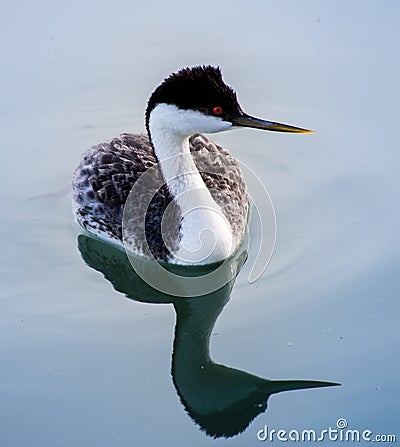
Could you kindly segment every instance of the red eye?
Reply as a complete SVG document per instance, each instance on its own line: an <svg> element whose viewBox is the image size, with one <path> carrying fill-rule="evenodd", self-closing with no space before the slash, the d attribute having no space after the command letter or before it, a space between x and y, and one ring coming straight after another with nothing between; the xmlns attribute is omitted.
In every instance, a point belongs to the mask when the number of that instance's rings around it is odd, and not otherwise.
<svg viewBox="0 0 400 447"><path fill-rule="evenodd" d="M224 112L223 111L222 107L218 106L215 106L213 109L213 113L216 115L220 115Z"/></svg>

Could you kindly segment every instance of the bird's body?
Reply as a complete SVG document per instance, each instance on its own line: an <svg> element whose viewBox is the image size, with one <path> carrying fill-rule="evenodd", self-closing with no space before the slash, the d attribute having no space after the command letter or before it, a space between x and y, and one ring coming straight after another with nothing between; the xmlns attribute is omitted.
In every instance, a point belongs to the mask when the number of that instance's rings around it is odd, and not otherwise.
<svg viewBox="0 0 400 447"><path fill-rule="evenodd" d="M240 244L245 232L248 210L247 190L239 164L228 152L201 134L220 132L236 126L297 133L310 131L251 117L243 112L232 89L224 83L219 69L209 66L183 69L167 78L151 95L146 111L146 125L147 135L123 134L107 142L96 145L88 151L75 171L73 182L74 209L78 221L88 232L121 245L142 256L170 263L194 265L207 264L223 260L230 256Z"/></svg>
<svg viewBox="0 0 400 447"><path fill-rule="evenodd" d="M79 222L87 231L116 244L122 245L123 241L122 225L124 208L128 195L139 177L150 168L157 165L157 160L147 135L125 133L109 141L96 145L87 152L75 172L73 183L75 213ZM210 190L212 197L224 214L239 242L242 238L246 227L248 208L246 185L239 164L228 151L215 144L203 135L195 134L189 139L190 151L195 154L194 160L206 187ZM158 261L171 262L171 255L164 241L161 226L161 221L167 207L173 199L166 185L156 191L156 193L147 212L146 225L147 244L153 255ZM169 230L179 239L179 226L180 214L176 213L176 222ZM137 241L136 252L140 255L147 255L142 248L142 241ZM160 183L162 173L157 169L159 177L155 182ZM141 210L137 215L144 215Z"/></svg>

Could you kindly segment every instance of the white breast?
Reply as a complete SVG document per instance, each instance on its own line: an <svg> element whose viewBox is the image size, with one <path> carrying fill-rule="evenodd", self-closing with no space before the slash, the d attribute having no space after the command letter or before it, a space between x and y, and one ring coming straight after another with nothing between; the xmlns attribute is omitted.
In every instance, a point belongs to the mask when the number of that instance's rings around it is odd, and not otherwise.
<svg viewBox="0 0 400 447"><path fill-rule="evenodd" d="M208 116L195 111L183 111L172 105L160 104L154 108L150 115L149 124L149 130L156 155L160 163L160 167L169 190L173 198L180 207L182 218L180 226L180 242L179 249L173 252L175 262L185 264L191 263L204 264L220 261L228 257L234 249L232 230L220 207L216 204L212 197L195 165L189 149L189 136L198 132L216 132L228 129L232 125L217 117Z"/></svg>
<svg viewBox="0 0 400 447"><path fill-rule="evenodd" d="M182 210L181 233L180 249L174 254L177 262L188 264L188 263L203 264L219 261L228 258L233 251L233 239L231 226L223 214L220 208L214 202L208 190L198 190L185 194L180 197L179 203Z"/></svg>

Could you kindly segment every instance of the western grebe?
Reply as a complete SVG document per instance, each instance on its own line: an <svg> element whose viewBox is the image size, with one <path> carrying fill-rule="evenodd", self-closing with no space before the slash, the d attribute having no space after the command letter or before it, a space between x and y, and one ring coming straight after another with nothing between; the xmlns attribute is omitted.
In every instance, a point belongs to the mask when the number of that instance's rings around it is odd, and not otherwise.
<svg viewBox="0 0 400 447"><path fill-rule="evenodd" d="M154 258L159 261L180 264L206 264L220 261L230 256L239 245L244 235L247 221L248 205L246 186L239 164L228 152L201 134L221 132L234 127L249 127L273 131L299 133L313 133L308 130L279 123L258 119L244 113L238 102L235 91L223 82L220 69L209 65L182 69L166 78L150 96L145 115L146 134L135 134L125 133L111 140L92 147L84 156L73 176L73 198L76 217L81 226L94 235L120 245L126 244L130 250L142 256ZM137 206L138 215L145 215L144 232L137 231L131 226L129 235L123 234L123 216L125 203L132 188L143 173L155 166L155 177L160 176L163 185L154 196L149 206L143 202L147 210L140 210L140 200ZM162 220L167 208L170 216L166 222ZM208 241L205 234L212 238L212 250ZM146 244L142 243L145 234Z"/></svg>

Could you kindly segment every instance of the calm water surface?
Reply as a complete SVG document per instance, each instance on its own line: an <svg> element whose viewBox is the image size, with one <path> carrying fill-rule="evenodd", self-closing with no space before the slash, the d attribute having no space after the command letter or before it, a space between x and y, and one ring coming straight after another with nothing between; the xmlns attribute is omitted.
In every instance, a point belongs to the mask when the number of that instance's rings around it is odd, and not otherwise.
<svg viewBox="0 0 400 447"><path fill-rule="evenodd" d="M347 420L348 428L400 436L399 401L399 214L398 85L400 63L398 58L400 6L394 2L273 2L206 2L190 5L186 2L64 2L23 2L5 7L1 32L2 58L1 82L2 218L0 345L0 445L7 447L34 446L159 446L258 445L257 434L262 428L294 430L335 428L339 417ZM288 135L246 130L216 135L215 139L256 172L269 191L277 213L277 243L272 261L262 278L253 284L247 283L255 253L250 251L249 258L234 280L214 296L179 302L149 292L127 269L119 252L79 234L73 222L68 188L73 170L87 147L124 131L142 131L144 108L149 94L165 75L183 66L203 63L221 65L226 81L236 88L244 109L253 115L315 129L316 135ZM339 381L341 386L278 393L283 383L265 380ZM253 248L261 235L254 224L251 231Z"/></svg>

